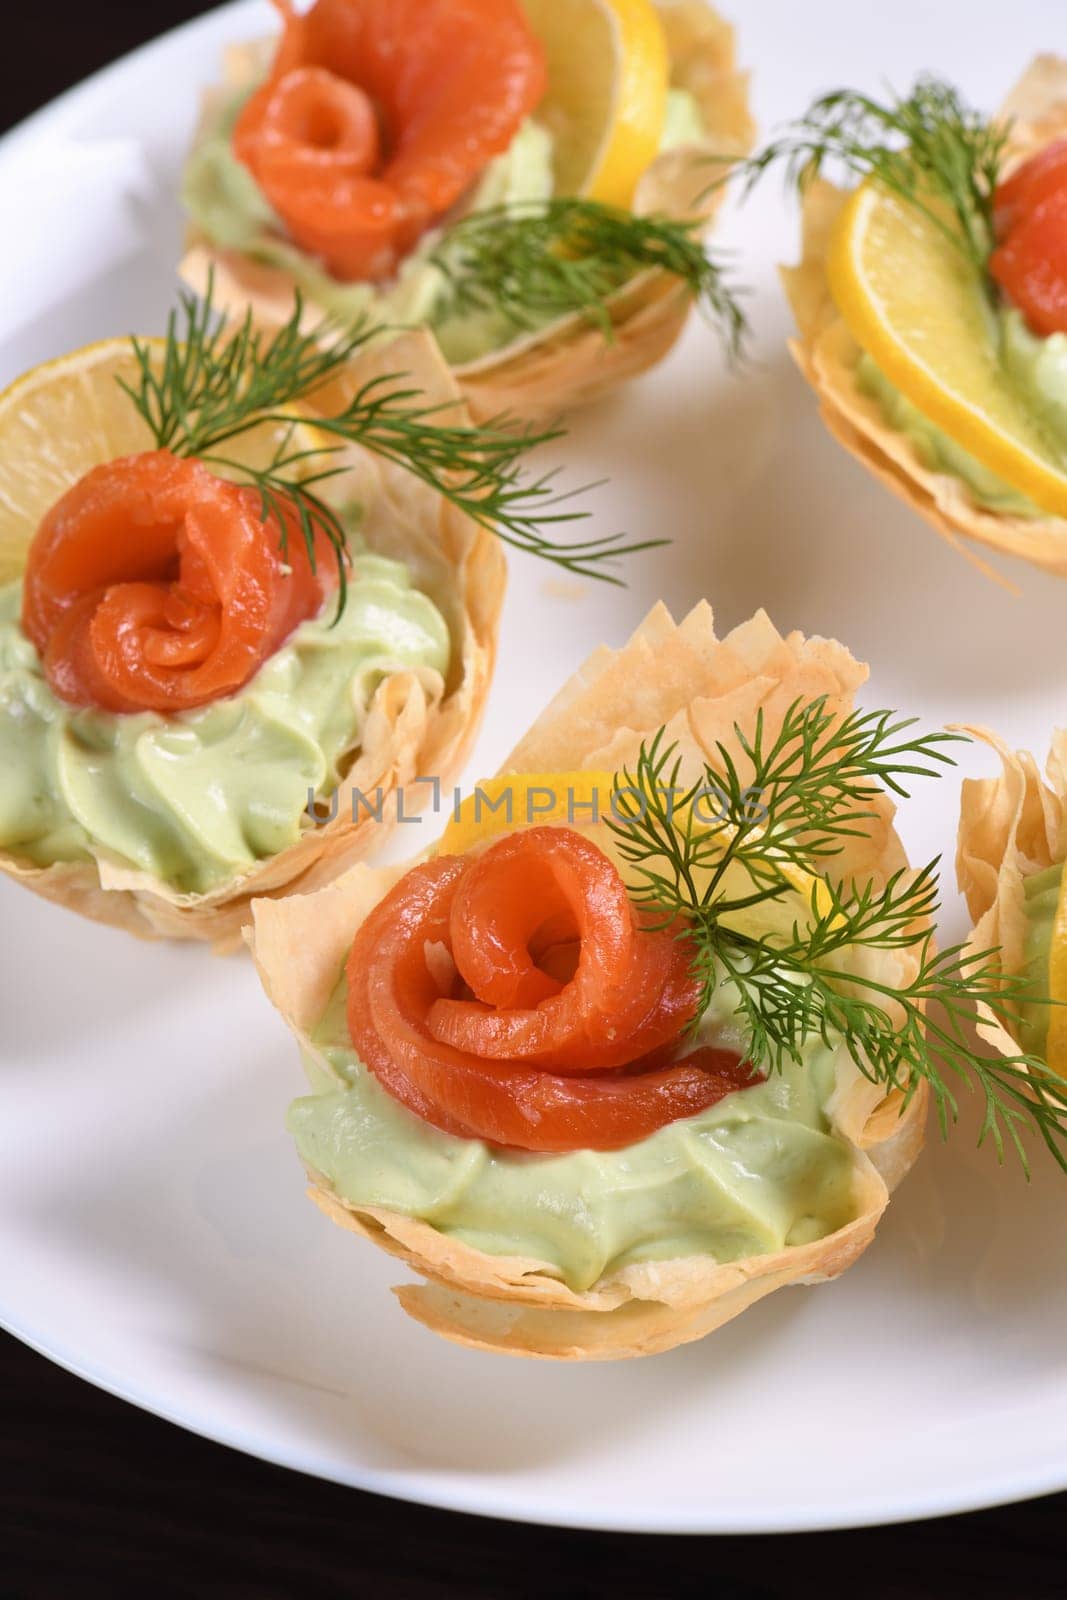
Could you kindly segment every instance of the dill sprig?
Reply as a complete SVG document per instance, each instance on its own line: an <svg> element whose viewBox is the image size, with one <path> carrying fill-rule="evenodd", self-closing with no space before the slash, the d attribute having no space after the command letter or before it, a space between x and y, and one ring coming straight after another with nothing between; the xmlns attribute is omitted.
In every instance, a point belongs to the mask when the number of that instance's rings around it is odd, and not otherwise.
<svg viewBox="0 0 1067 1600"><path fill-rule="evenodd" d="M698 784L680 785L681 762L662 731L641 748L634 770L617 774L613 832L630 872L634 899L659 913L665 927L682 918L700 991L698 1019L723 981L731 983L750 1055L755 1065L779 1071L786 1061L802 1063L804 1044L814 1037L844 1047L867 1077L910 1100L921 1082L929 1083L943 1135L958 1116L957 1087L975 1087L984 1100L980 1143L989 1137L1001 1159L1010 1145L1027 1167L1022 1128L1034 1127L1060 1166L1067 1171L1067 1085L1034 1055L987 1058L975 1048L970 1030L979 1005L1009 1023L1021 1002L1034 1000L1023 978L1002 973L997 950L974 952L960 944L938 952L932 926L938 907L938 862L896 872L884 884L833 881L826 869L848 840L866 833L875 797L886 788L904 797L911 778L935 775L953 760L944 747L962 736L912 733L915 721L880 712L835 717L821 698L790 707L775 738L766 739L761 712L751 738L734 728L744 766L722 742ZM916 971L910 979L890 982L873 976L864 952L914 952ZM777 932L757 932L752 908L784 899L803 913L791 918L787 908ZM798 887L799 873L812 875L809 895Z"/></svg>
<svg viewBox="0 0 1067 1600"><path fill-rule="evenodd" d="M932 76L921 77L906 98L890 94L884 103L855 90L840 90L824 95L782 135L740 165L743 187L749 190L769 168L784 163L790 181L801 183L833 161L860 180L872 179L922 212L984 278L994 242L993 201L1009 131L1007 124L993 122L967 106L955 88Z"/></svg>
<svg viewBox="0 0 1067 1600"><path fill-rule="evenodd" d="M560 197L544 201L504 204L474 212L454 223L432 259L448 280L450 295L445 315L498 309L518 328L532 329L574 312L594 323L609 342L615 335L606 299L641 270L656 269L669 273L684 284L704 314L717 326L731 358L739 354L748 328L737 289L729 283L723 263L708 256L700 237L700 221L641 214L582 198Z"/></svg>
<svg viewBox="0 0 1067 1600"><path fill-rule="evenodd" d="M346 600L348 547L344 523L321 489L349 469L341 459L348 445L359 445L403 467L512 546L544 558L569 571L618 583L604 563L663 541L624 543L618 535L565 543L556 542L552 531L589 515L566 504L572 495L556 492L553 474L525 478L520 467L527 451L561 438L560 428L515 430L504 417L482 427L447 421L452 402L430 405L402 371L366 381L337 411L310 417L298 409L342 371L351 358L382 331L364 323L344 330L327 321L303 332L300 296L286 325L270 335L255 327L250 309L236 324L221 321L214 310L210 284L202 302L184 293L169 319L161 360L150 341L132 340L140 374L136 385L119 381L146 422L158 448L198 459L258 489L264 518L277 518L284 553L289 516L295 516L313 568L316 535L326 536L338 565L340 614ZM235 442L262 425L280 430L275 453L264 465L251 465L233 449ZM293 441L310 421L324 444L296 449Z"/></svg>

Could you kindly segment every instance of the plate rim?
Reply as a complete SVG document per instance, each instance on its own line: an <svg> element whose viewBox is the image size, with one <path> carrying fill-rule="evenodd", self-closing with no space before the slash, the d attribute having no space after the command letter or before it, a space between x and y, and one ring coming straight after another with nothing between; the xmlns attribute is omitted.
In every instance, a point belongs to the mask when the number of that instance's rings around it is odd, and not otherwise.
<svg viewBox="0 0 1067 1600"><path fill-rule="evenodd" d="M348 1472L308 1454L274 1448L260 1436L234 1427L222 1427L207 1417L164 1404L112 1370L85 1360L43 1335L14 1324L0 1306L0 1328L63 1370L124 1402L210 1442L276 1466L348 1488L434 1509L530 1525L622 1534L697 1537L721 1537L835 1532L890 1526L988 1510L1060 1492L1067 1486L1061 1468L1019 1475L998 1487L991 1483L978 1496L945 1490L940 1496L926 1495L919 1505L891 1494L872 1496L867 1507L849 1516L799 1508L790 1516L767 1517L757 1505L750 1517L706 1518L661 1513L647 1521L614 1515L609 1502L590 1506L583 1516L542 1498L520 1506L517 1497L483 1484L478 1502L460 1486L431 1493L416 1473L365 1468Z"/></svg>

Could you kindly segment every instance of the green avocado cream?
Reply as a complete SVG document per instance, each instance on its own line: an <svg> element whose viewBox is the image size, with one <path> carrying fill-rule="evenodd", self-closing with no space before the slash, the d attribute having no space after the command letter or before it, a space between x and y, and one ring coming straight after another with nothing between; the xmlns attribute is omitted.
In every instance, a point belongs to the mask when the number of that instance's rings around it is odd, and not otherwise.
<svg viewBox="0 0 1067 1600"><path fill-rule="evenodd" d="M384 675L399 668L425 668L445 676L449 659L448 627L430 599L412 587L403 564L377 556L357 553L343 614L335 625L332 599L318 618L304 622L240 693L195 710L167 717L154 713L121 714L74 708L53 696L38 657L20 626L21 585L0 587L0 847L39 865L96 858L146 871L181 892L203 893L220 886L294 843L306 826L309 791L322 798L333 792L360 737L370 699Z"/></svg>
<svg viewBox="0 0 1067 1600"><path fill-rule="evenodd" d="M190 155L183 177L182 192L184 207L202 233L219 248L237 251L290 273L303 295L346 323L370 316L377 322L431 325L446 358L455 365L475 360L512 341L518 332L513 321L490 309L450 315L447 277L429 258L447 239L447 227L427 234L403 264L395 280L385 288L364 283L343 284L330 276L319 263L286 238L285 228L246 167L232 154L232 129L249 91L235 97ZM508 149L488 164L465 209L473 212L504 204L532 203L551 197L553 190L553 137L536 119L528 119L519 130ZM686 90L669 91L662 149L701 139L702 121L696 101Z"/></svg>
<svg viewBox="0 0 1067 1600"><path fill-rule="evenodd" d="M366 1069L347 1043L344 983L340 984L316 1033L315 1048L347 1087L339 1087L318 1062L306 1059L314 1093L293 1103L287 1121L303 1161L352 1204L387 1208L431 1223L439 1231L490 1254L518 1254L549 1263L573 1290L586 1290L606 1272L634 1263L701 1254L725 1262L819 1239L855 1217L851 1152L830 1131L824 1107L835 1087L834 1052L817 1040L808 1048L803 1066L789 1065L763 1083L732 1094L705 1112L670 1124L639 1143L617 1151L538 1155L501 1150L439 1131L402 1107ZM704 1019L701 1041L733 1045L729 986L722 987Z"/></svg>
<svg viewBox="0 0 1067 1600"><path fill-rule="evenodd" d="M965 483L975 503L990 510L1021 517L1039 518L1045 515L1030 499L1004 482L932 422L890 382L867 353L862 352L857 367L857 382L863 392L877 400L887 423L908 437L924 465L934 471L955 475ZM1065 408L1062 432L1067 438L1067 375L1065 371Z"/></svg>
<svg viewBox="0 0 1067 1600"><path fill-rule="evenodd" d="M1056 864L1025 879L1023 885L1028 926L1024 947L1026 985L1029 992L1039 996L1047 996L1049 992L1049 966L1053 932L1059 900L1063 868L1062 864ZM1021 1008L1020 1044L1025 1052L1043 1057L1046 1051L1048 1028L1048 1005L1030 1004Z"/></svg>

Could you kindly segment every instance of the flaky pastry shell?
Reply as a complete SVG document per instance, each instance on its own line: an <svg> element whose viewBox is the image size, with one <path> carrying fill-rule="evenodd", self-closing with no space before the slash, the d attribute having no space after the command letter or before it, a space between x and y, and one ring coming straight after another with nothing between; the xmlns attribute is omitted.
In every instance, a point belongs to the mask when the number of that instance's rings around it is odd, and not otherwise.
<svg viewBox="0 0 1067 1600"><path fill-rule="evenodd" d="M1001 774L995 778L963 780L956 866L958 881L974 925L967 944L974 951L999 950L1002 970L1012 975L1025 967L1025 944L1029 925L1024 890L1025 879L1063 861L1067 839L1064 829L1067 812L1067 730L1054 731L1044 778L1030 752L1011 750L996 734L976 726L964 730L989 745L1001 759ZM1002 1022L985 1010L978 1032L1006 1055L1019 1051L1019 1033L1010 1020Z"/></svg>
<svg viewBox="0 0 1067 1600"><path fill-rule="evenodd" d="M678 279L660 270L647 270L635 277L606 301L614 332L609 342L598 325L577 314L563 318L534 333L520 335L505 348L453 369L477 421L507 415L526 421L544 421L593 400L658 363L681 334L693 302ZM641 178L633 204L636 212L700 219L710 227L724 190L708 190L724 167L712 158L742 156L751 149L756 131L748 108L748 77L736 67L734 29L702 0L655 0L667 34L673 84L691 92L700 108L706 134L704 140L660 154ZM237 252L223 251L194 233L178 271L196 292L204 293L212 272L214 303L238 313L249 305L263 327L278 327L289 318L293 305L293 280L284 270L258 263ZM225 59L226 95L262 77L271 49L259 42L231 49ZM212 119L220 98L216 89L206 101L205 116ZM309 321L322 314L309 304Z"/></svg>
<svg viewBox="0 0 1067 1600"><path fill-rule="evenodd" d="M352 806L353 792L391 794L420 775L444 776L458 772L477 730L492 676L505 581L505 563L498 539L400 466L353 447L344 494L362 505L361 533L374 551L405 561L415 584L435 602L448 623L453 654L447 682L435 670L399 670L385 676L371 700L360 744L341 783L332 820L307 826L294 844L208 894L181 893L150 874L117 861L101 850L93 861L37 866L11 852L0 852L0 870L34 892L100 922L125 929L142 937L205 940L221 953L239 947L252 898L313 889L382 845L396 808L384 803L381 822L365 808ZM402 370L434 401L464 409L453 380L430 335L417 331L359 359L334 384L353 387L381 374ZM408 812L425 802L427 785L418 784L407 799Z"/></svg>
<svg viewBox="0 0 1067 1600"><path fill-rule="evenodd" d="M867 1247L893 1188L911 1167L923 1144L926 1096L922 1085L901 1115L901 1098L870 1082L841 1052L830 1110L834 1130L852 1152L855 1220L816 1242L719 1265L707 1255L623 1267L608 1273L586 1292L574 1292L541 1260L485 1254L420 1221L393 1211L349 1205L313 1170L309 1195L331 1219L399 1257L426 1281L395 1290L405 1311L428 1327L461 1344L528 1357L603 1360L655 1353L703 1336L779 1286L833 1279ZM521 740L501 770L512 773L631 768L641 742L664 725L683 762L683 785L700 775L720 739L744 767L734 724L751 733L760 707L771 739L794 701L828 695L831 709L846 713L867 672L840 644L794 633L783 638L762 611L719 641L710 607L702 602L679 624L658 604L622 650L597 650ZM359 924L404 871L358 866L318 893L256 903L250 943L265 989L309 1055L328 1073L331 1069L311 1042ZM840 862L843 876L881 881L907 864L884 797L864 836L848 840ZM914 967L914 951L871 954L881 981L906 982Z"/></svg>
<svg viewBox="0 0 1067 1600"><path fill-rule="evenodd" d="M1051 516L1030 518L978 506L960 478L928 467L906 434L888 424L877 398L864 393L855 379L860 349L838 312L828 285L826 265L834 224L851 193L819 179L805 188L802 213L802 256L799 265L780 272L796 320L798 336L789 343L795 361L820 399L822 417L831 434L867 469L951 543L991 571L962 540L1019 557L1058 575L1067 575L1067 519ZM1014 165L1067 131L1067 60L1048 55L1037 57L1003 104L999 116L1014 119L1007 158Z"/></svg>

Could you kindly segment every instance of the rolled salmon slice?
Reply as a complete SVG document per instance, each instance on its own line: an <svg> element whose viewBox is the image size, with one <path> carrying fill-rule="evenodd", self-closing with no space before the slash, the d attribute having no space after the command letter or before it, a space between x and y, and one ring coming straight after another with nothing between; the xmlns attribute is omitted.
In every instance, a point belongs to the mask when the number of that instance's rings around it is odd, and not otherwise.
<svg viewBox="0 0 1067 1600"><path fill-rule="evenodd" d="M162 450L119 458L94 468L75 483L45 515L29 548L23 582L22 626L41 657L51 687L63 700L116 712L175 712L199 706L240 689L302 621L319 610L334 566L324 538L313 571L294 514L282 555L283 530L273 514L264 521L259 491L220 479L199 462Z"/></svg>
<svg viewBox="0 0 1067 1600"><path fill-rule="evenodd" d="M1057 140L1022 165L995 191L994 202L998 244L990 259L990 273L1012 303L1022 311L1031 327L1044 338L1067 330L1067 139Z"/></svg>
<svg viewBox="0 0 1067 1600"><path fill-rule="evenodd" d="M704 1049L675 1061L683 1032L699 999L688 944L676 928L642 928L613 866L591 842L565 828L546 827L509 835L477 857L438 856L410 871L361 925L347 963L349 1031L354 1048L385 1088L419 1117L452 1133L537 1152L621 1148L756 1081L748 1064L731 1051ZM548 927L554 940L576 933L577 961L571 978L547 976L546 994L538 1000L530 984L538 931Z"/></svg>
<svg viewBox="0 0 1067 1600"><path fill-rule="evenodd" d="M461 197L492 158L507 149L522 123L545 94L545 52L527 22L520 0L317 0L308 13L297 16L288 0L277 0L285 24L269 81L246 102L233 132L233 151L252 173L298 245L318 256L337 279L374 280L389 277L423 232Z"/></svg>

